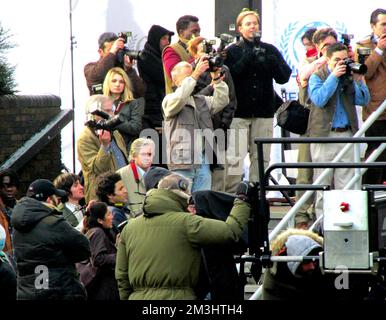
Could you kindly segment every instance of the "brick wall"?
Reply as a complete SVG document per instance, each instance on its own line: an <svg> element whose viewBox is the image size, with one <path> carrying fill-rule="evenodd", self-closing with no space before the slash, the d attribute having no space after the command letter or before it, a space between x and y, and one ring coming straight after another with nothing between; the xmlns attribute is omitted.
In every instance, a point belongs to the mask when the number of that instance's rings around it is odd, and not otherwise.
<svg viewBox="0 0 386 320"><path fill-rule="evenodd" d="M10 96L0 96L0 165L14 152L36 133L50 122L52 118L60 112L61 101L59 97L51 95L37 96ZM60 173L61 167L61 139L59 134L49 143L30 161L22 168L18 171L21 181L20 192L24 194L30 182L38 178L44 178L52 180Z"/></svg>

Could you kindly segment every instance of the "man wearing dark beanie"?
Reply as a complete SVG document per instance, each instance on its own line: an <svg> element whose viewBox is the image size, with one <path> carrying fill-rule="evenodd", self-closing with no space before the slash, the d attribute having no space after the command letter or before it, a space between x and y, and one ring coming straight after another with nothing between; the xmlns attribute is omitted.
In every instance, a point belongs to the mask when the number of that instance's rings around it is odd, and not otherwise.
<svg viewBox="0 0 386 320"><path fill-rule="evenodd" d="M172 172L164 168L160 167L157 167L153 166L155 167L150 167L144 178L144 182L146 190L147 191L154 188L157 188L160 180L169 175L173 173Z"/></svg>

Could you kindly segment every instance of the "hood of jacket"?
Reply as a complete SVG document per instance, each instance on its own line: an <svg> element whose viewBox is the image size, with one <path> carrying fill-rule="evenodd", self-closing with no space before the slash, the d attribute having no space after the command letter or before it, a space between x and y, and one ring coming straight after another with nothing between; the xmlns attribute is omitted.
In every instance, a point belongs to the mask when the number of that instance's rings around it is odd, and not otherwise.
<svg viewBox="0 0 386 320"><path fill-rule="evenodd" d="M308 230L298 229L288 229L283 232L276 237L271 243L272 255L280 255L284 246L288 256L304 256L309 254L314 249L323 247L323 238L317 234L313 232ZM300 264L300 262L289 262L287 263L289 270L295 275L296 271Z"/></svg>
<svg viewBox="0 0 386 320"><path fill-rule="evenodd" d="M183 198L177 194L169 190L161 189L153 189L148 192L144 201L144 206L143 208L145 216L149 217L157 215L161 215L168 212L186 212L187 210L188 203L186 198Z"/></svg>
<svg viewBox="0 0 386 320"><path fill-rule="evenodd" d="M307 236L303 235L292 235L288 237L288 238L285 244L287 251L287 256L306 256L311 253L314 249L318 249L323 250L320 244L311 238ZM287 263L288 267L292 274L296 277L297 270L301 263L300 261L292 261Z"/></svg>
<svg viewBox="0 0 386 320"><path fill-rule="evenodd" d="M163 27L158 25L153 25L150 29L148 33L148 37L147 42L144 47L148 49L146 45L148 44L159 56L161 56L160 41L161 38L165 35L169 35L169 43L173 34L174 36L174 32L170 31Z"/></svg>
<svg viewBox="0 0 386 320"><path fill-rule="evenodd" d="M12 212L12 216L11 221L14 228L19 231L24 232L30 230L41 220L47 216L53 214L54 210L44 203L35 199L28 197L23 197L17 204L14 208Z"/></svg>

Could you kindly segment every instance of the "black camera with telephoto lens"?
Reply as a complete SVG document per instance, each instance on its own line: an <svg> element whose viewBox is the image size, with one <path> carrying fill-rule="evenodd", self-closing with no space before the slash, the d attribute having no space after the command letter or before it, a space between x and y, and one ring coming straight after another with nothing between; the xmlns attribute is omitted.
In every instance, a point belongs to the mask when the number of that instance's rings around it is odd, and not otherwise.
<svg viewBox="0 0 386 320"><path fill-rule="evenodd" d="M127 47L128 37L129 39L132 35L133 34L129 31L118 32L118 37L122 39L123 39L124 43L125 43L125 47L117 52L116 56L117 58L117 64L121 66L124 66L124 57L125 55L129 57L130 59L135 60L140 60L143 58L143 54L141 50L132 50Z"/></svg>
<svg viewBox="0 0 386 320"><path fill-rule="evenodd" d="M118 126L125 121L125 116L121 114L120 113L112 117L108 114L100 110L96 110L91 112L92 115L96 115L101 117L102 119L97 121L95 120L90 120L85 123L85 125L95 130L106 130L111 132L115 130L116 130L117 125Z"/></svg>
<svg viewBox="0 0 386 320"><path fill-rule="evenodd" d="M362 75L366 74L367 70L367 66L365 64L357 63L353 60L348 58L344 60L344 65L346 65L346 73L348 76L351 75L352 71L354 73L362 74Z"/></svg>
<svg viewBox="0 0 386 320"><path fill-rule="evenodd" d="M203 51L209 56L207 60L208 60L209 64L209 70L210 72L214 72L223 66L224 62L224 60L220 53L216 53L216 51L213 47L213 46L216 42L216 40L203 40Z"/></svg>

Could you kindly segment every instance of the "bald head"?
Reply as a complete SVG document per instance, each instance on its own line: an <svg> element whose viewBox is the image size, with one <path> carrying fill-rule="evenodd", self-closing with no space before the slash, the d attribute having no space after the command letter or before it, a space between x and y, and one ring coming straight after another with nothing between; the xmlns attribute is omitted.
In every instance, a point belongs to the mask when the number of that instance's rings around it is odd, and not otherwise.
<svg viewBox="0 0 386 320"><path fill-rule="evenodd" d="M177 64L174 67L171 72L171 75L173 83L178 87L179 87L182 81L187 77L191 75L193 70L192 65L185 61L182 61Z"/></svg>

